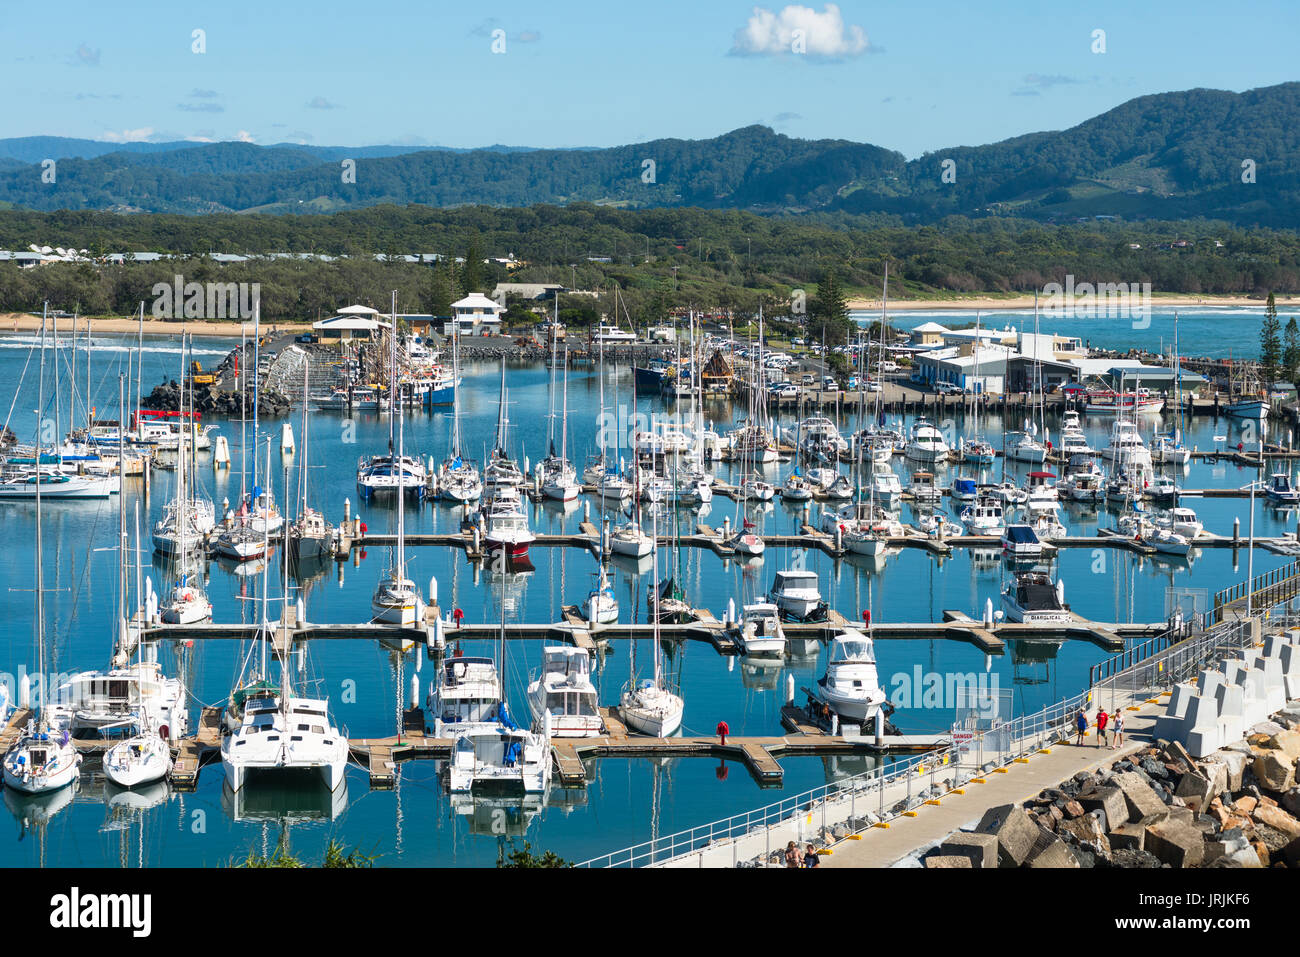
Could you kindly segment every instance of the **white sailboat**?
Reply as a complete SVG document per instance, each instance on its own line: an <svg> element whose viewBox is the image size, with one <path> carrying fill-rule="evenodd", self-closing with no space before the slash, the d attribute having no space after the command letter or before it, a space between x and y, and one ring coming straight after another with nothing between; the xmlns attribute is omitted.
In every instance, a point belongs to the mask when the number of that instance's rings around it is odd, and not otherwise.
<svg viewBox="0 0 1300 957"><path fill-rule="evenodd" d="M426 609L422 596L414 581L406 577L405 536L405 496L400 494L397 498L397 527L396 546L392 553L390 567L378 584L371 600L372 621L408 627L423 623ZM404 455L404 415L401 402L396 402L392 414L397 422L397 455L400 460ZM407 650L406 646L414 643L403 641L403 650ZM395 292L393 310L395 315Z"/></svg>
<svg viewBox="0 0 1300 957"><path fill-rule="evenodd" d="M632 661L631 677L621 693L619 710L625 724L634 732L655 737L666 737L674 735L680 730L684 707L683 698L668 683L663 672L659 625L660 614L652 616L654 669L653 678L637 680L635 659L636 638L630 642ZM658 582L658 547L653 550L652 581ZM652 533L657 538L657 514L652 522Z"/></svg>
<svg viewBox="0 0 1300 957"><path fill-rule="evenodd" d="M462 455L460 424L460 389L456 388L453 397L453 411L451 444L448 457L441 464L437 479L438 493L444 500L463 505L481 498L483 491L482 479L476 464ZM454 324L453 335L453 377L459 383L459 343L458 324Z"/></svg>
<svg viewBox="0 0 1300 957"><path fill-rule="evenodd" d="M72 745L68 728L54 728L49 721L46 703L43 699L39 707L22 734L6 752L3 759L3 779L6 786L25 793L36 794L51 792L69 786L77 776L82 759ZM36 548L35 557L36 579L35 602L36 636L39 675L46 675L46 659L43 594L44 590L41 481L38 472L35 487ZM44 407L45 324L43 317L41 339L41 372L39 409Z"/></svg>

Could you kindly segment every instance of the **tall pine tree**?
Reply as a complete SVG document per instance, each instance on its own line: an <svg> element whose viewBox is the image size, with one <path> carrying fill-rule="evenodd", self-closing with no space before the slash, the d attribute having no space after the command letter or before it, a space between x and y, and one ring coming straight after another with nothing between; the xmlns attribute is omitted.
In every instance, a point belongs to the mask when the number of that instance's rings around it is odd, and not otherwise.
<svg viewBox="0 0 1300 957"><path fill-rule="evenodd" d="M849 325L849 317L845 296L834 268L827 268L823 274L809 324L809 333L812 338L838 344L844 337Z"/></svg>
<svg viewBox="0 0 1300 957"><path fill-rule="evenodd" d="M466 249L462 277L462 286L466 294L477 292L482 292L483 258L477 238L473 238L469 242Z"/></svg>
<svg viewBox="0 0 1300 957"><path fill-rule="evenodd" d="M1278 319L1274 295L1271 291L1267 299L1265 316L1262 323L1260 333L1260 353L1261 375L1265 383L1270 385L1277 379L1282 358L1282 350L1280 332L1280 324Z"/></svg>

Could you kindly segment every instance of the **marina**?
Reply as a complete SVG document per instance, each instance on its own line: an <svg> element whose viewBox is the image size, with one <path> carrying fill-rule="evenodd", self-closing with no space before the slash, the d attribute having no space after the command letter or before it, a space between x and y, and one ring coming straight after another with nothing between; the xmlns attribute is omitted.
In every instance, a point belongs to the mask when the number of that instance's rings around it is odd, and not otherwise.
<svg viewBox="0 0 1300 957"><path fill-rule="evenodd" d="M786 501L781 489L801 460L801 413L770 408L770 437L729 449L725 437L755 414L743 391L711 398L641 395L632 367L604 360L598 347L591 364L569 366L564 384L546 362L515 360L502 361L458 359L451 405L405 402L401 412L309 404L255 411L251 389L241 413L202 416L210 447L185 449L174 467L150 466L97 504L44 503L43 530L51 542L51 642L61 670L89 667L116 652L153 659L187 686L189 728L170 737L165 799L143 814L139 827L154 831L178 800L216 802L221 854L240 855L255 823L330 822L330 833L361 836L401 815L401 844L392 863L482 863L497 852L499 834L475 824L475 807L506 809L509 830L581 861L640 838L642 829L684 827L723 803L754 804L759 791L798 789L951 747L959 703L917 704L905 692L914 675L962 673L996 682L999 713L1009 718L1086 684L1096 663L1168 633L1174 615L1209 621L1239 610L1242 596L1218 592L1247 571L1283 574L1298 552L1296 508L1252 482L1294 469L1289 441L1233 449L1240 427L1210 414L1188 418L1184 439L1202 447L1167 469L1196 527L1190 554L1169 556L1155 545L1155 530L1123 523L1131 509L1102 501L1056 503L1060 529L1044 531L1032 561L1006 554L1002 534L971 534L954 520L930 521L935 506L956 518L972 496L1002 494L1045 465L1054 479L1070 461L1010 462L997 447L982 465L929 461L936 503L911 495L914 464L901 448L877 459L904 481L889 510L871 511L872 484L852 444L859 414L849 403L824 408L831 430L846 438L816 466L844 479L851 498L821 485ZM530 713L525 687L539 679L544 648L574 647L589 659L600 733L548 739L545 790L505 796L449 786L460 737L435 733L429 702L444 663L469 654L500 662L502 695L522 733L540 736L546 723ZM345 770L336 789L264 782L233 788L221 769L232 688L280 702L279 681L292 681L294 701L320 701L344 747ZM150 340L137 385L118 382L138 342L97 340L91 389L73 400L131 412L153 382L199 353L223 357L239 342ZM870 637L880 689L893 713L825 714L822 687L836 640L859 633ZM527 530L527 549L495 549L478 499L445 499L437 462L453 460L453 431L488 495L507 501ZM781 652L746 652L741 618L777 592L777 576L806 568L815 578L815 597L777 613ZM684 702L676 735L635 734L620 714L627 687L648 677L653 656L664 686ZM44 825L48 834L83 827L106 791L97 774L114 740L71 736L85 768L67 808ZM1036 569L1065 594L1064 616L1047 625L1006 618L1003 587ZM418 492L362 495L353 462L386 449L422 470ZM211 527L165 554L145 532L192 501L213 503ZM575 464L572 496L544 462L549 440L581 464L604 432L606 464L594 483ZM957 448L965 420L956 406L930 402L886 412L902 436L915 415L933 416ZM401 580L416 600L399 618L376 619L376 585L402 556ZM206 616L167 622L162 606L197 588L209 605ZM656 501L695 471L709 473L709 500ZM637 808L597 838L582 822L617 801ZM602 572L614 616L592 621L583 599ZM184 861L199 845L182 839L153 844L152 862ZM124 610L120 627L89 618L91 604ZM31 509L13 503L5 520L34 533ZM30 716L21 706L10 715L3 741L12 743ZM275 374L282 387L315 375L301 363ZM31 620L19 593L0 598L14 621ZM1108 422L1082 423L1091 446L1105 448ZM980 409L981 430L996 434L1001 414L996 405ZM32 342L0 354L0 363L41 352ZM413 796L437 814L421 822L407 813ZM564 404L566 435L546 436ZM1167 504L1147 495L1147 515L1158 519ZM518 436L522 407L540 412ZM28 427L17 413L9 426L21 439ZM290 523L317 514L316 532ZM7 669L18 676L24 661L18 648ZM14 680L9 701L22 705L22 687ZM321 833L295 826L300 841ZM1154 441L1157 419L1141 430Z"/></svg>

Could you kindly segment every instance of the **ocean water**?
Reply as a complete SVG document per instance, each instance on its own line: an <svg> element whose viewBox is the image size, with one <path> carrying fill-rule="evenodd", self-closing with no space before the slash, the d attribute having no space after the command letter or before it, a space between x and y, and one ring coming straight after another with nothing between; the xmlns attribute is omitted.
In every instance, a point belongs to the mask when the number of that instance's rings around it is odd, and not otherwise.
<svg viewBox="0 0 1300 957"><path fill-rule="evenodd" d="M868 768L866 760L781 759L787 776L780 792L760 789L741 765L707 759L601 759L588 762L589 786L528 801L501 795L453 802L432 762L406 762L396 790L371 792L363 769L349 769L347 792L325 797L314 788L259 790L235 800L224 790L219 764L204 769L195 793L112 794L89 758L77 790L33 801L5 792L9 830L0 829L0 863L103 866L220 865L285 841L307 860L317 860L330 837L378 856L380 865L492 865L514 840L579 860L760 805ZM940 560L910 548L875 565L771 548L758 564L745 565L686 548L677 557L661 552L695 605L715 611L767 592L774 570L800 559L821 576L823 597L852 620L868 606L879 621L939 620L947 608L977 615L1010 574L1000 561L983 562L966 549ZM117 500L93 504L45 503L46 620L57 672L104 667L111 647L120 554L116 550ZM1163 620L1169 588L1215 590L1246 576L1246 551L1204 549L1189 562L1156 561L1113 550L1065 549L1051 571L1066 581L1066 601L1089 619L1111 622ZM553 621L592 587L593 557L576 549L533 548L531 573L507 576L503 603L500 579L469 566L460 550L408 547L409 575L424 587L434 577L443 609L460 608L469 622L524 621ZM668 647L667 665L684 688L686 732L708 735L720 719L739 735L776 735L788 675L798 687L812 684L824 668L824 654L764 667L718 656L706 642ZM385 416L312 413L305 443L299 414L288 418L298 436L298 456L283 460L277 450L281 421L260 422L259 481L265 485L265 439L275 439L270 481L283 507L305 462L310 502L337 523L347 499L373 531L395 527L394 508L357 504L355 459L385 448L390 424ZM1029 711L1082 689L1089 666L1108 656L1091 642L1069 641L1047 654L1026 646L989 659L969 645L946 641L880 640L877 652L882 680L891 690L918 666L925 672L985 673L1008 693L1015 712ZM391 735L415 673L421 701L434 671L421 652L405 656L359 641L333 641L309 648L303 679L330 698L334 716L351 737ZM0 512L8 546L0 555L1 672L34 667L34 517L31 505L4 504ZM672 414L659 398L633 397L631 370L610 367L604 377L606 419L601 417L600 378L594 369L569 372L567 426L570 457L581 463L594 448L599 427L624 436L635 415ZM371 593L391 557L381 549L290 584L289 598L303 598L309 621L366 621ZM88 405L111 417L130 343L96 336L86 403L84 355L61 349L60 431ZM544 455L552 424L549 369L533 364L508 366L510 448L534 464ZM224 700L239 672L243 650L234 642L212 641L166 652L165 660L184 669L197 708ZM0 374L11 427L23 441L34 437L38 359L28 339L0 338ZM498 409L499 365L470 363L461 394L466 453L481 457L492 441ZM257 620L263 576L213 562L204 571L216 621ZM216 474L202 457L197 475L202 492L218 503L239 496L241 449L252 459L251 423L242 444L239 420L217 422L231 444L235 469ZM418 411L406 419L406 450L439 461L449 445L451 412ZM147 552L150 529L173 492L174 473L155 472L149 500L127 481L128 527L138 524ZM524 687L540 663L542 642L518 641L508 647L507 696L517 714L527 714ZM650 567L616 563L613 574L624 620L643 619ZM604 704L614 704L630 672L630 643L616 640L600 658L595 678ZM149 338L143 357L144 390L182 370L177 340ZM1185 488L1243 486L1254 474L1232 465L1196 463L1179 478ZM1234 516L1248 529L1246 501L1190 500L1212 532L1231 533ZM943 731L955 716L952 704L899 709L894 721L909 731ZM407 509L408 531L455 531L460 511L432 502ZM585 513L580 504L532 506L533 527L540 532L573 531ZM796 532L803 516L779 504L749 513L766 532ZM1269 536L1296 528L1297 516L1256 503L1255 533ZM1228 422L1201 419L1185 427L1187 442L1209 448L1216 434L1240 435ZM1066 524L1082 535L1114 521L1112 513L1069 509ZM723 401L708 405L705 417L721 431L748 411ZM739 506L719 496L701 519L713 525L740 520ZM138 557L159 593L166 589L171 570L147 553ZM266 571L270 599L283 597L281 564L273 558ZM1256 551L1255 573L1286 563L1283 557ZM1107 423L1097 418L1088 428L1094 446L1105 445ZM217 356L238 343L202 341L204 354ZM643 641L637 651L643 673L652 649ZM789 464L768 468L769 478L783 479ZM686 531L696 519L682 512Z"/></svg>
<svg viewBox="0 0 1300 957"><path fill-rule="evenodd" d="M1259 334L1265 306L1150 306L1149 315L1077 316L1040 309L1039 332L1077 337L1093 347L1122 351L1141 349L1158 354L1168 354L1173 347L1176 315L1179 355L1194 357L1208 356L1258 360L1260 351ZM978 315L974 310L959 309L894 311L889 314L890 326L905 332L931 320L952 329L974 327ZM978 313L981 328L1033 332L1034 314L1032 309L993 309ZM879 310L852 312L852 318L871 323L879 318ZM1278 315L1283 328L1292 314L1300 315L1295 309L1281 308Z"/></svg>

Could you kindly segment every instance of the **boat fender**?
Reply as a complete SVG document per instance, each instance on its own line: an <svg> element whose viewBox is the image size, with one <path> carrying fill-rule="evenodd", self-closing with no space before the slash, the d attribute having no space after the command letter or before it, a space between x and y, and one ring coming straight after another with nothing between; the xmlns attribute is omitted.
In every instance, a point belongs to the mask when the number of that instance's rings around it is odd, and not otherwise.
<svg viewBox="0 0 1300 957"><path fill-rule="evenodd" d="M161 725L159 729L159 738L166 740L169 738L169 725Z"/></svg>

